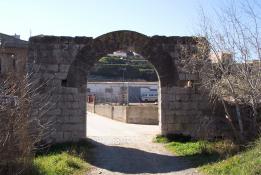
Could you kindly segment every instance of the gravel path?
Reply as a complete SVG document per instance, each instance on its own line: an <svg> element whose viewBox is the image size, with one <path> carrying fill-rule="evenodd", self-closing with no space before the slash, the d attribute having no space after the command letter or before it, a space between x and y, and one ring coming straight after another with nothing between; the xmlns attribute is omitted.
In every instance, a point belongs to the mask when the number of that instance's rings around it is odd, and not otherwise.
<svg viewBox="0 0 261 175"><path fill-rule="evenodd" d="M87 134L88 138L96 145L92 152L95 157L91 158L92 170L87 175L111 175L134 174L149 174L184 175L198 175L196 169L191 167L190 163L182 158L183 157L174 156L164 148L162 144L153 143L152 140L154 136L160 132L158 126L150 125L143 125L127 124L115 121L90 113L88 113L87 123L88 121Z"/></svg>

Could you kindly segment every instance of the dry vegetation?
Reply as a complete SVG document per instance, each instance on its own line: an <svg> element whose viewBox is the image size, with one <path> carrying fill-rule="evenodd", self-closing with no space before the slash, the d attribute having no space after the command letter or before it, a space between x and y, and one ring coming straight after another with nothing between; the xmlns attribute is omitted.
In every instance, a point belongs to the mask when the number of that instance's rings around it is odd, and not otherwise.
<svg viewBox="0 0 261 175"><path fill-rule="evenodd" d="M206 155L202 154L202 146L199 142L191 143L178 143L174 142L168 143L167 148L176 152L180 152L184 155L194 154L193 161L200 162L201 170L208 174L261 174L260 143L261 117L261 27L261 5L259 1L253 0L247 0L241 3L227 2L223 4L222 9L215 8L215 16L207 14L202 10L202 20L200 35L207 39L198 40L198 51L195 58L188 58L184 68L188 71L199 74L201 89L205 90L214 104L221 105L225 114L220 120L226 121L233 131L235 143L241 147L247 145L248 149L234 155L229 153L225 158L219 156L212 164ZM215 118L206 121L205 128L212 124ZM210 145L216 153L217 148ZM188 51L184 47L184 56ZM212 21L206 17L211 16ZM200 157L196 156L199 151ZM251 143L256 139L255 144ZM205 161L201 165L201 160Z"/></svg>
<svg viewBox="0 0 261 175"><path fill-rule="evenodd" d="M28 76L20 77L22 76L17 77L16 75L10 75L6 78L1 78L0 93L0 121L1 125L0 130L0 174L11 175L24 173L31 166L34 153L36 146L45 136L51 134L49 133L51 125L50 121L44 120L43 115L46 110L48 110L48 99L42 95L38 93L39 87L37 88L34 83L30 80Z"/></svg>
<svg viewBox="0 0 261 175"><path fill-rule="evenodd" d="M218 103L222 105L226 115L223 118L231 127L234 133L235 139L239 142L244 142L248 140L251 135L252 138L258 136L261 119L260 111L261 99L261 42L260 38L261 30L261 18L260 14L261 10L261 6L259 2L250 3L246 1L241 4L227 4L221 9L215 9L216 13L214 18L212 14L212 20L208 19L206 14L202 10L202 20L200 36L203 36L207 40L198 40L198 53L195 58L188 59L187 69L194 73L198 73L200 78L200 83L203 89L207 91L213 103ZM255 3L256 6L250 5Z"/></svg>

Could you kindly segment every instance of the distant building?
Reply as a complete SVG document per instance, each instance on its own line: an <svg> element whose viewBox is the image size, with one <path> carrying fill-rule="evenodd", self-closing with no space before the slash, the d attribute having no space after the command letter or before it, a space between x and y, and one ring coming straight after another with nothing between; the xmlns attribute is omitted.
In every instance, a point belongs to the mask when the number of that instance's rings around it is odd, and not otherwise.
<svg viewBox="0 0 261 175"><path fill-rule="evenodd" d="M261 60L257 59L252 59L254 60L247 60L246 63L248 64L252 64L254 65L259 64L257 65L261 64Z"/></svg>
<svg viewBox="0 0 261 175"><path fill-rule="evenodd" d="M136 103L141 102L142 93L143 94L145 94L150 92L157 93L159 84L157 83L159 82L88 82L87 87L87 95L95 95L96 99L96 102L101 103L107 103L105 102L112 103L121 103L125 102L132 103Z"/></svg>
<svg viewBox="0 0 261 175"><path fill-rule="evenodd" d="M224 52L220 52L216 54L215 53L211 53L209 57L209 58L212 63L227 62L231 62L233 60L233 56L232 53Z"/></svg>
<svg viewBox="0 0 261 175"><path fill-rule="evenodd" d="M27 57L28 46L28 42L20 39L20 36L15 34L16 35L12 36L0 33L0 74L1 76L6 75L9 73L16 73L17 75L21 75L25 73L25 69Z"/></svg>
<svg viewBox="0 0 261 175"><path fill-rule="evenodd" d="M129 57L133 56L142 57L140 55L134 52L130 51L124 51L121 50L113 52L113 54L108 54L108 56L123 57Z"/></svg>
<svg viewBox="0 0 261 175"><path fill-rule="evenodd" d="M255 72L258 76L258 72L260 72L261 70L261 60L257 59L252 59L254 60L250 60L246 61L247 65L248 65L249 71L251 71L253 74Z"/></svg>

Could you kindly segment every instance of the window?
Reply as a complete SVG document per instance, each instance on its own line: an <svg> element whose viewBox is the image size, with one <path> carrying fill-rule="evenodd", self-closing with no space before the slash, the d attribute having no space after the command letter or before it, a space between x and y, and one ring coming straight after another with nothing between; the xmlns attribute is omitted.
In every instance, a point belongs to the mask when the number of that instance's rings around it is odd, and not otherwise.
<svg viewBox="0 0 261 175"><path fill-rule="evenodd" d="M111 88L105 88L105 93L112 93L113 91L113 89Z"/></svg>
<svg viewBox="0 0 261 175"><path fill-rule="evenodd" d="M127 87L123 86L120 87L121 91L127 91Z"/></svg>
<svg viewBox="0 0 261 175"><path fill-rule="evenodd" d="M67 85L67 79L65 79L61 81L61 86L66 87Z"/></svg>

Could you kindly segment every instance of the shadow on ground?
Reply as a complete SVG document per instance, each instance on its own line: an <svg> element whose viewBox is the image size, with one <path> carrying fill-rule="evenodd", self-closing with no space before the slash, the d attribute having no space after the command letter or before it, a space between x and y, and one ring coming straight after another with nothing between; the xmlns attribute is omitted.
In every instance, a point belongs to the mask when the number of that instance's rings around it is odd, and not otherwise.
<svg viewBox="0 0 261 175"><path fill-rule="evenodd" d="M197 158L198 155L186 157L184 156L172 156L153 153L137 149L124 147L114 146L109 146L90 139L87 140L95 146L90 152L93 156L87 161L91 164L96 167L108 170L114 172L129 174L134 174L147 173L151 174L162 173L168 173L178 171L180 171L199 166L200 165L192 162L193 158ZM202 165L203 164L212 160L201 161Z"/></svg>

